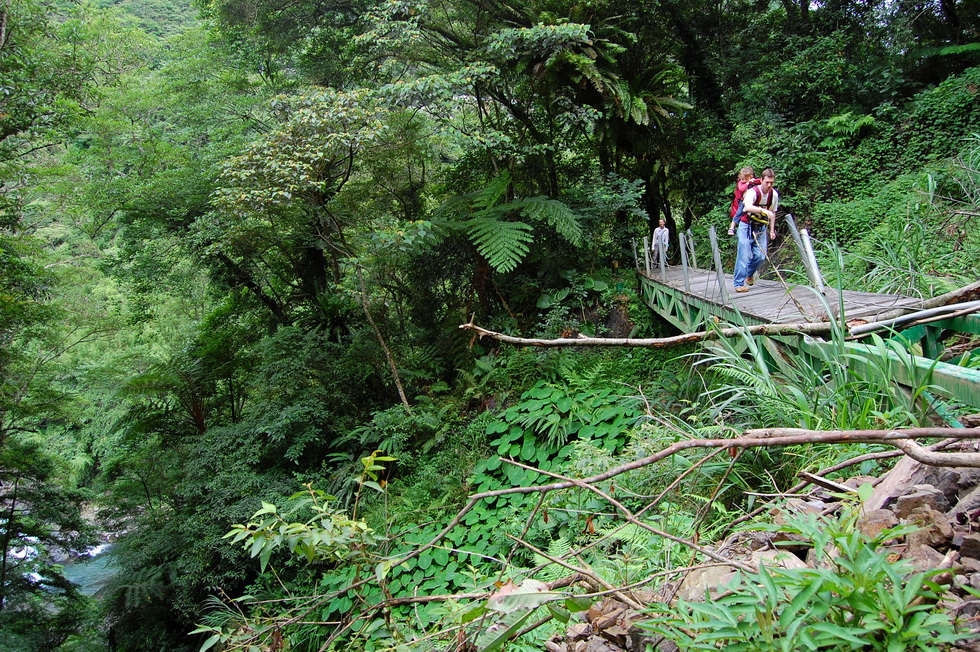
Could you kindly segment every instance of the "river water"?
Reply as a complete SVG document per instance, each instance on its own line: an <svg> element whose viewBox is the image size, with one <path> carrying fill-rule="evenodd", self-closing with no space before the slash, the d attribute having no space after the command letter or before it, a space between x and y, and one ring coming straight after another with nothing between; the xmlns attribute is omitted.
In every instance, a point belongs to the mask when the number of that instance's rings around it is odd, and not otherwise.
<svg viewBox="0 0 980 652"><path fill-rule="evenodd" d="M117 571L111 553L112 544L102 544L88 551L88 556L64 565L63 576L80 586L80 592L84 595L93 595L99 591Z"/></svg>

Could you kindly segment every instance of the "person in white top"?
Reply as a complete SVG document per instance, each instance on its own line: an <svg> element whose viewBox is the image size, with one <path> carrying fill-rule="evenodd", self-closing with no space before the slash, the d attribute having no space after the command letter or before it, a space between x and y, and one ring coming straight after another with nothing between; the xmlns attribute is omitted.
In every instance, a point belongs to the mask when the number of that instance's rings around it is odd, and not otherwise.
<svg viewBox="0 0 980 652"><path fill-rule="evenodd" d="M669 230L666 226L665 220L660 218L658 227L654 230L653 241L651 247L654 262L659 265L659 260L660 251L662 250L665 260L669 246Z"/></svg>
<svg viewBox="0 0 980 652"><path fill-rule="evenodd" d="M743 209L740 213L737 229L738 243L736 262L734 272L734 286L736 292L747 292L750 285L754 284L754 275L766 257L769 240L776 238L775 221L779 203L779 194L774 188L774 172L770 167L762 172L760 184L747 190L743 197Z"/></svg>

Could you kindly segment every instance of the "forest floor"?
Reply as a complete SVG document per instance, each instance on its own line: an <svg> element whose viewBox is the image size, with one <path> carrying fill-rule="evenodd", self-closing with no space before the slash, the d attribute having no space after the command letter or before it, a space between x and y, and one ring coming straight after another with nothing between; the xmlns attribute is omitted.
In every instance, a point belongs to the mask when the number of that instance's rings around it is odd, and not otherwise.
<svg viewBox="0 0 980 652"><path fill-rule="evenodd" d="M691 568L644 590L615 592L570 623L564 636L555 636L544 645L551 652L674 652L678 645L642 625L661 614L635 605L718 602L740 590L740 573L757 584L752 573L764 565L771 574L791 574L798 569L829 569L846 575L856 567L843 559L839 540L819 543L794 528L778 529L778 525L809 517L812 523L841 522L842 514L852 512L852 529L860 532L887 564L902 569L904 579L920 572L933 572L937 590L933 601L938 611L951 616L963 638L943 649L980 652L980 487L980 468L926 466L906 457L880 477L853 477L838 485L827 480L807 493L794 495L770 510L773 531L739 531L707 548L731 563L713 562ZM863 493L861 502L846 498L846 494L858 495L860 485L870 485L874 491ZM903 649L939 649L929 640ZM909 615L922 605L919 597L907 605ZM961 454L976 456L973 444L965 444ZM888 588L885 581L875 588L881 594ZM863 649L885 649L872 646Z"/></svg>

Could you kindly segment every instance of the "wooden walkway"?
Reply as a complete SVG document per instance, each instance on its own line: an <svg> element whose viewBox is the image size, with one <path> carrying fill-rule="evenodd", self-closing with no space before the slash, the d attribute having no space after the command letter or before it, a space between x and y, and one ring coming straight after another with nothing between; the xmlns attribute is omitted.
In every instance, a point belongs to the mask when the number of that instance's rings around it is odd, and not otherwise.
<svg viewBox="0 0 980 652"><path fill-rule="evenodd" d="M713 271L688 267L689 290L685 290L684 274L681 267L667 266L665 281L659 268L653 270L649 275L641 271L640 276L650 283L668 288L672 294L686 295L685 302L702 302L739 312L748 321L760 323L797 323L828 321L828 308L836 317L841 307L841 297L835 289L826 288L824 296L808 285L760 279L746 293L735 293L731 274L723 275L727 297L723 296L718 283L718 275ZM880 315L900 309L914 310L922 301L917 298L845 290L842 295L845 320L875 321ZM716 310L709 313L722 317Z"/></svg>

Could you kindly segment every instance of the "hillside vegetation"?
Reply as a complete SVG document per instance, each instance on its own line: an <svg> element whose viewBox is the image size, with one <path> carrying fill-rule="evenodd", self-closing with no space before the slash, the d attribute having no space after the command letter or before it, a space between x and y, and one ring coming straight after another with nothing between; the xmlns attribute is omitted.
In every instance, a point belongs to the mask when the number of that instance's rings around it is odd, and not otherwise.
<svg viewBox="0 0 980 652"><path fill-rule="evenodd" d="M697 447L586 486L577 483L689 439L732 438L751 428L888 429L931 425L939 411L957 417L980 409L947 401L928 385L902 390L886 366L862 377L841 358L788 357L776 370L755 338L666 349L536 349L507 346L459 329L466 323L525 337L668 335L671 327L639 301L633 248L664 218L673 235L688 229L704 244L709 227L725 228L737 169L773 167L783 209L811 231L829 285L928 298L980 278L980 17L975 0L712 2L666 0L324 1L201 0L191 7L169 0L84 3L0 0L0 542L0 650L535 650L608 592L707 560L702 547L797 483L797 472L842 467L833 478L881 473L892 461L877 442L754 449L730 456ZM64 576L64 565L101 538L111 537L114 577L96 597L83 595ZM946 620L929 620L907 649L939 649L955 638ZM773 261L793 269L783 222ZM980 366L969 337L957 343L963 366ZM837 534L866 554L844 518ZM572 486L546 493L528 488L560 481ZM730 267L735 244L724 242L722 256Z"/></svg>

